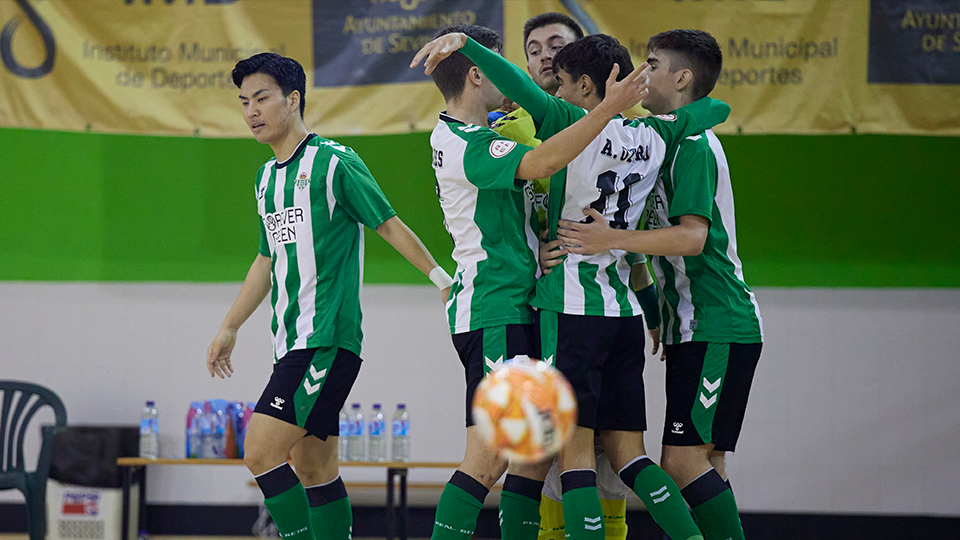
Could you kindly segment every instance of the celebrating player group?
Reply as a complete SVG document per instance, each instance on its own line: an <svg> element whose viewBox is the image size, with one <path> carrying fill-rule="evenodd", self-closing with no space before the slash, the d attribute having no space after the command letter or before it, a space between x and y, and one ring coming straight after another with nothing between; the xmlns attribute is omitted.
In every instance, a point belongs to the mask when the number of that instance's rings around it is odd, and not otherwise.
<svg viewBox="0 0 960 540"><path fill-rule="evenodd" d="M506 472L500 502L501 535L505 540L626 538L625 497L632 490L668 536L676 540L744 539L736 502L724 469L724 454L735 450L762 344L762 321L754 295L744 281L737 252L730 173L721 144L711 128L727 120L729 106L709 97L722 69L722 54L713 36L698 30L671 30L651 37L646 61L635 69L628 50L608 34L585 35L576 21L561 13L544 13L525 22L523 35L527 73L502 58L502 37L482 26L446 27L416 54L410 68L423 64L447 103L430 138L440 206L454 244L455 275L448 276L393 210L360 158L350 149L311 133L304 126L305 74L297 61L267 52L239 62L233 73L246 121L258 142L269 144L276 155L259 170L254 188L261 220L260 247L239 294L207 352L210 376L229 376L237 330L272 290L275 366L248 427L245 462L255 476L282 538L349 540L352 533L351 508L337 465L338 416L361 366L360 294L362 224L374 229L438 286L466 382L466 456L441 493L432 539L469 540L488 491ZM578 415L570 440L553 459L534 463L509 461L483 442L469 404L487 372L516 357L539 359L559 370L573 387ZM648 331L666 363L666 409L659 466L645 454L644 335ZM627 119L623 113L640 103L651 115Z"/></svg>

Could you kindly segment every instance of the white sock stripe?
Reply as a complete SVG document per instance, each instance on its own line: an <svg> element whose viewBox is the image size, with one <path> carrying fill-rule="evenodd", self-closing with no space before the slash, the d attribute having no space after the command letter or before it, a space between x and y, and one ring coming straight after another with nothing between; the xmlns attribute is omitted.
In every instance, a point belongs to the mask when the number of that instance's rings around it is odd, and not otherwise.
<svg viewBox="0 0 960 540"><path fill-rule="evenodd" d="M648 455L644 454L644 455L637 456L637 457L630 461L623 467L618 471L618 477L620 473L621 473L633 464L638 461L644 459L649 459Z"/></svg>
<svg viewBox="0 0 960 540"><path fill-rule="evenodd" d="M308 489L320 487L327 486L335 482L340 479L340 475L338 474L334 479L328 482L324 483L322 483L310 486L305 486L305 489Z"/></svg>
<svg viewBox="0 0 960 540"><path fill-rule="evenodd" d="M259 478L284 466L288 466L288 463L285 462L273 468L258 475L255 475L255 478Z"/></svg>

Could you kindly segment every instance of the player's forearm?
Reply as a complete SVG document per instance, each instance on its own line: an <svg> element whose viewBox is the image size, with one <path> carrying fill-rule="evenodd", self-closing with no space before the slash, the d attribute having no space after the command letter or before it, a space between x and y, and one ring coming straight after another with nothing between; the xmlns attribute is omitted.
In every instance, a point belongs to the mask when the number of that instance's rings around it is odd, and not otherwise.
<svg viewBox="0 0 960 540"><path fill-rule="evenodd" d="M594 138L598 136L616 113L610 111L609 107L599 106L567 128L547 139L539 146L525 155L517 169L517 178L526 179L545 178L552 175L564 167L584 150Z"/></svg>
<svg viewBox="0 0 960 540"><path fill-rule="evenodd" d="M376 229L377 233L414 266L428 277L434 268L438 266L434 258L416 235L397 216L393 216L382 224Z"/></svg>
<svg viewBox="0 0 960 540"><path fill-rule="evenodd" d="M266 296L271 287L270 273L271 269L271 258L258 254L247 274L237 298L224 319L221 327L233 330L237 330L254 312Z"/></svg>
<svg viewBox="0 0 960 540"><path fill-rule="evenodd" d="M649 255L668 256L696 256L701 253L705 242L707 228L675 226L663 229L634 231L628 230L610 229L610 249L620 249Z"/></svg>
<svg viewBox="0 0 960 540"><path fill-rule="evenodd" d="M546 112L547 103L550 97L522 70L498 54L476 42L472 38L468 38L461 52L476 64L480 69L502 93L527 111L536 122L542 121Z"/></svg>

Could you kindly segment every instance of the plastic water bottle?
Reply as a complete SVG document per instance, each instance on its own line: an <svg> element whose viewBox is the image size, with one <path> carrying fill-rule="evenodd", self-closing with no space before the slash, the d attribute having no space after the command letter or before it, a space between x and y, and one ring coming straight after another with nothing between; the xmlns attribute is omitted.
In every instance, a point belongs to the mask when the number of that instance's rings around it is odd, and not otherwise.
<svg viewBox="0 0 960 540"><path fill-rule="evenodd" d="M368 424L369 443L368 444L368 457L369 461L383 462L387 461L387 432L384 415L382 411L380 403L375 403Z"/></svg>
<svg viewBox="0 0 960 540"><path fill-rule="evenodd" d="M159 437L158 414L154 401L147 401L141 415L139 453L140 457L154 460L159 457Z"/></svg>
<svg viewBox="0 0 960 540"><path fill-rule="evenodd" d="M338 449L338 460L342 462L347 460L349 451L349 439L348 435L350 424L346 410L342 408L339 414L339 426Z"/></svg>
<svg viewBox="0 0 960 540"><path fill-rule="evenodd" d="M190 404L186 420L186 452L185 454L187 458L197 458L202 457L200 454L202 445L199 426L200 417L203 413L203 402L195 401Z"/></svg>
<svg viewBox="0 0 960 540"><path fill-rule="evenodd" d="M201 444L201 448L198 457L207 459L223 457L223 450L221 441L222 435L222 431L218 435L218 418L216 414L213 410L213 404L209 401L204 402L204 412L199 418L199 428Z"/></svg>
<svg viewBox="0 0 960 540"><path fill-rule="evenodd" d="M348 461L364 461L366 458L366 448L364 434L364 423L362 411L359 403L353 403L349 414L350 428L348 437Z"/></svg>
<svg viewBox="0 0 960 540"><path fill-rule="evenodd" d="M410 432L409 414L404 404L400 402L397 407L392 419L392 448L391 457L392 461L408 462L410 458Z"/></svg>

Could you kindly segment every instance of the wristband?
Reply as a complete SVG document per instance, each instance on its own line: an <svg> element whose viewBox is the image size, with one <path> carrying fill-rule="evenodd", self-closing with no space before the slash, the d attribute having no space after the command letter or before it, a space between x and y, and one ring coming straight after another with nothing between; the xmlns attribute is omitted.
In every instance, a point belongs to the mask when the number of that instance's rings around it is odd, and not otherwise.
<svg viewBox="0 0 960 540"><path fill-rule="evenodd" d="M660 319L658 294L655 283L650 285L640 290L635 291L639 303L643 311L647 328L652 330L659 327Z"/></svg>
<svg viewBox="0 0 960 540"><path fill-rule="evenodd" d="M452 286L454 280L439 266L435 266L429 274L429 279L441 290Z"/></svg>

